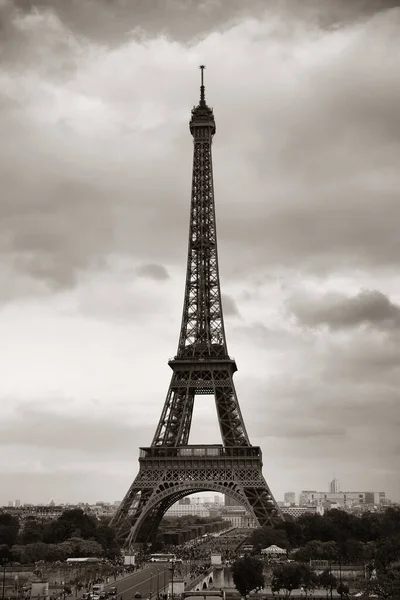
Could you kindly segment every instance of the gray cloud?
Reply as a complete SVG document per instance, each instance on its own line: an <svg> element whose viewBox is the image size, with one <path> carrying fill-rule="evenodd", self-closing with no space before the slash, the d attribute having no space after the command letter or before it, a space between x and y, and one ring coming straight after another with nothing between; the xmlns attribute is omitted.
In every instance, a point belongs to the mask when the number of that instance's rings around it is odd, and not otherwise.
<svg viewBox="0 0 400 600"><path fill-rule="evenodd" d="M4 45L10 56L4 87L10 102L18 101L24 110L3 107L3 143L0 149L2 187L8 191L0 203L3 260L13 263L14 268L45 281L51 291L76 285L82 272L97 268L109 253L135 256L142 262L161 264L180 263L185 253L190 182L190 139L186 125L189 108L197 97L197 74L187 60L198 62L198 54L214 59L207 74L207 92L215 108L218 130L215 152L215 175L221 250L231 258L224 271L236 279L249 269L296 268L319 273L332 268L395 268L398 255L398 192L400 181L397 165L400 157L397 41L400 28L399 13L380 11L375 16L331 30L319 30L318 21L301 19L297 14L286 22L276 7L247 23L237 20L218 33L219 55L213 50L213 37L193 41L190 47L157 36L145 41L137 37L124 38L119 46L109 51L67 29L69 21L45 12L14 14ZM161 70L153 58L171 51L170 67ZM231 52L240 54L240 86L229 74L237 60ZM145 73L140 57L144 51L148 65ZM129 74L122 65L130 64Z"/></svg>
<svg viewBox="0 0 400 600"><path fill-rule="evenodd" d="M125 452L136 451L136 440L142 437L145 428L143 425L137 426L103 417L96 417L94 407L92 415L86 416L63 415L41 410L37 407L30 408L26 407L20 407L13 417L3 418L0 427L0 445L4 447L15 445L22 445L26 447L46 449L50 451L63 449L92 454L105 454L122 457Z"/></svg>
<svg viewBox="0 0 400 600"><path fill-rule="evenodd" d="M232 296L226 294L222 294L222 302L224 315L230 317L234 316L236 317L240 316L240 314L236 302Z"/></svg>
<svg viewBox="0 0 400 600"><path fill-rule="evenodd" d="M321 297L306 295L293 296L287 303L289 310L293 313L300 324L312 327L324 325L334 330L341 329L346 329L363 325L369 325L379 328L388 329L399 327L400 321L400 306L391 302L389 298L377 290L364 290L352 297L336 293L325 294Z"/></svg>
<svg viewBox="0 0 400 600"><path fill-rule="evenodd" d="M265 2L261 0L248 0L245 4L239 0L151 0L136 0L134 4L116 0L82 0L78 3L67 3L62 0L14 0L14 6L27 12L37 7L54 11L66 24L81 35L89 36L97 40L118 43L136 29L151 35L164 33L176 39L187 40L195 36L204 35L227 24L250 17L261 18L265 10ZM293 18L317 21L321 27L330 27L354 20L399 6L397 0L327 0L288 0L284 1L274 0L268 4L270 9L282 14L287 18Z"/></svg>
<svg viewBox="0 0 400 600"><path fill-rule="evenodd" d="M77 472L73 470L66 472L55 469L44 472L36 472L29 469L13 473L1 473L2 489L6 490L5 505L8 500L18 498L23 502L30 502L40 504L52 502L60 503L95 502L101 500L120 500L123 496L129 483L127 479L122 485L119 479L111 470L107 470L107 488L111 491L111 495L107 490L105 485L98 489L98 475L91 472ZM21 481L25 483L21 490Z"/></svg>
<svg viewBox="0 0 400 600"><path fill-rule="evenodd" d="M158 281L169 279L169 274L167 270L163 265L155 264L145 264L137 267L137 273L139 277L146 277Z"/></svg>

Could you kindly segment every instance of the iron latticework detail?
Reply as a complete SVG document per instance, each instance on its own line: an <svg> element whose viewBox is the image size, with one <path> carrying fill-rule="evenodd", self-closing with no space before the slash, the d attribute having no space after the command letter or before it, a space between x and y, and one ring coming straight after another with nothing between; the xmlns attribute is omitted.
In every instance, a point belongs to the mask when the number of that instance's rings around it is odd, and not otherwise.
<svg viewBox="0 0 400 600"><path fill-rule="evenodd" d="M186 283L181 327L177 353L169 363L173 374L161 416L150 448L142 448L139 460L140 468L139 473L118 509L112 521L122 538L126 536L128 541L150 541L154 536L161 518L172 504L188 494L204 490L226 493L233 496L264 526L279 512L275 501L262 475L262 458L260 448L251 446L242 417L233 381L233 374L237 369L235 361L228 354L224 326L219 277L211 147L216 128L212 109L206 104L203 77L203 66L202 73L199 105L192 110L190 129L194 143L192 188ZM206 394L214 395L223 446L188 446L195 396Z"/></svg>

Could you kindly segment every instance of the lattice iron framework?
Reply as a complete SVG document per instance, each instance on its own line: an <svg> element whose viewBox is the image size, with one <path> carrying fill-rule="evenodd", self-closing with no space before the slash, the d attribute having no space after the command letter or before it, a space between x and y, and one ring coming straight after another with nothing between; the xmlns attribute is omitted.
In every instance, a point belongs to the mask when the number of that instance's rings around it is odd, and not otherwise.
<svg viewBox="0 0 400 600"><path fill-rule="evenodd" d="M276 503L262 474L262 458L260 449L250 444L240 409L233 381L233 374L237 369L235 361L228 354L223 317L219 276L211 146L216 129L213 111L205 102L204 66L201 66L200 102L192 111L189 127L193 137L194 149L187 269L183 311L177 354L169 363L173 373L161 416L150 448L141 448L139 461L140 471L111 521L122 538L126 538L127 543L151 541L166 510L182 497L204 490L228 493L247 509L261 525L266 525L279 514ZM223 446L188 446L195 395L214 394Z"/></svg>

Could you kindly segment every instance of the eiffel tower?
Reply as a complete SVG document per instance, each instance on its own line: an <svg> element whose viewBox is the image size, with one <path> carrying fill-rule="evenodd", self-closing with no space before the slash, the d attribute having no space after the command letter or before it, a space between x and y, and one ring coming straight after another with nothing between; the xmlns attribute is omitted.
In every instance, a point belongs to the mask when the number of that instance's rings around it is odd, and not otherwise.
<svg viewBox="0 0 400 600"><path fill-rule="evenodd" d="M262 474L262 449L250 444L234 387L233 375L237 369L235 360L228 355L222 309L218 263L211 145L216 129L213 111L205 101L204 66L201 66L200 102L192 111L189 125L194 147L187 271L182 320L177 355L168 363L173 372L163 410L150 447L140 448L139 472L111 521L117 532L117 537L129 547L136 542L153 542L163 515L178 500L190 494L202 491L214 491L229 495L246 508L261 527L267 525L281 514ZM195 396L214 395L223 445L188 445Z"/></svg>

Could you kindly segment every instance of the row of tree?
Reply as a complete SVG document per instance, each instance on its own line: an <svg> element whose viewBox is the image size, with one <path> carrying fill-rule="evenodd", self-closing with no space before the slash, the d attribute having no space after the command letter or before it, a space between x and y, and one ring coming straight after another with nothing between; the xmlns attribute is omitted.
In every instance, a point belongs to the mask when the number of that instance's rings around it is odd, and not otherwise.
<svg viewBox="0 0 400 600"><path fill-rule="evenodd" d="M339 581L332 573L330 569L326 569L319 574L315 572L306 563L288 562L274 566L271 581L271 589L273 593L283 593L285 597L289 597L294 590L302 589L305 598L310 597L316 589L323 589L332 596L332 591L336 590L342 598L347 598L349 593L349 587L346 582ZM233 581L239 593L245 598L253 591L258 591L265 587L265 578L263 564L258 558L246 556L237 560L232 566ZM400 600L400 563L391 563L387 569L379 571L375 576L370 578L366 585L368 593L383 600Z"/></svg>
<svg viewBox="0 0 400 600"><path fill-rule="evenodd" d="M305 561L312 559L331 560L339 560L350 563L365 562L373 560L378 556L379 561L385 562L385 555L390 557L390 562L400 557L400 507L390 507L381 513L366 513L361 516L357 516L344 511L335 509L328 511L322 516L318 514L302 516L295 520L288 518L270 527L264 527L254 531L249 541L255 548L257 553L261 549L273 544L288 550L300 549L294 558L298 560Z"/></svg>
<svg viewBox="0 0 400 600"><path fill-rule="evenodd" d="M63 512L59 518L46 522L41 522L34 518L29 518L21 523L16 516L6 513L0 514L0 544L3 548L3 555L6 548L12 560L23 563L35 562L40 560L51 561L64 560L69 557L102 556L109 558L114 558L120 555L120 549L115 537L115 533L105 520L98 520L95 516L87 514L81 509L71 509Z"/></svg>
<svg viewBox="0 0 400 600"><path fill-rule="evenodd" d="M281 564L274 567L271 584L271 590L274 593L283 591L287 597L295 590L302 588L305 593L306 597L316 589L321 588L330 591L338 588L340 593L347 593L349 589L339 582L339 585L336 579L328 569L318 576L307 564L294 562ZM245 598L253 591L258 591L264 588L265 584L264 565L259 559L249 556L244 556L236 561L232 566L232 575L235 586L239 593Z"/></svg>

